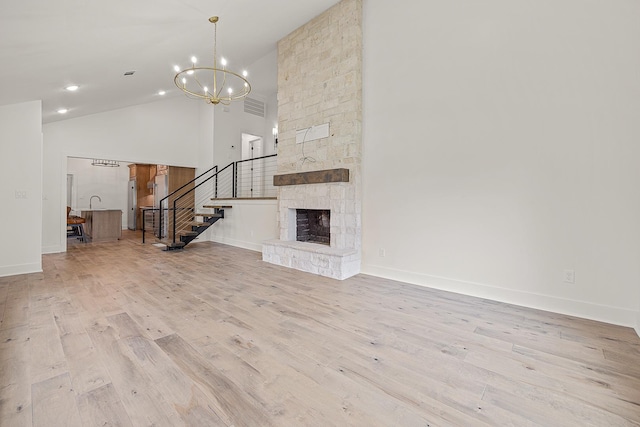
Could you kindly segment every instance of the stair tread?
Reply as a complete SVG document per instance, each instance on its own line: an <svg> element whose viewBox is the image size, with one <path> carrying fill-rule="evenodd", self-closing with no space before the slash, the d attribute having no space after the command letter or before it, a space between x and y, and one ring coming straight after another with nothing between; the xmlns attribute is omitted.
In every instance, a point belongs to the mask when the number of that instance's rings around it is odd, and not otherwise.
<svg viewBox="0 0 640 427"><path fill-rule="evenodd" d="M213 218L222 218L222 214L202 213L195 213L194 216L201 216Z"/></svg>
<svg viewBox="0 0 640 427"><path fill-rule="evenodd" d="M200 227L207 227L211 225L213 225L212 224L208 222L193 221L189 223L190 225Z"/></svg>
<svg viewBox="0 0 640 427"><path fill-rule="evenodd" d="M187 222L187 225L194 227L203 227L207 228L212 225L214 221L210 222L211 219L220 219L224 218L224 209L229 209L233 207L229 205L203 205L202 209L216 209L216 213L198 212L193 213L194 217L203 217L205 220L195 220ZM200 235L202 231L198 232L198 231L184 229L182 230L176 231L176 238L178 239L175 243L167 239L157 240L159 242L167 246L167 250L176 249L184 247L196 237Z"/></svg>
<svg viewBox="0 0 640 427"><path fill-rule="evenodd" d="M175 243L172 241L168 239L157 239L157 242L164 244L168 246L175 247L182 247L186 245L184 242L176 241Z"/></svg>

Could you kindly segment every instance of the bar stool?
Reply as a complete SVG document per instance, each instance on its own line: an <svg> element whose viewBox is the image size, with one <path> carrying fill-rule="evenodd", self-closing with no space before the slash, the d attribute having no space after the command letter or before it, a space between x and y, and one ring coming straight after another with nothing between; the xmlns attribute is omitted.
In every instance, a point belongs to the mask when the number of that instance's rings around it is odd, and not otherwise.
<svg viewBox="0 0 640 427"><path fill-rule="evenodd" d="M84 230L83 225L85 222L85 218L80 217L76 216L70 216L71 207L67 206L67 237L73 236L77 236L79 240L84 242Z"/></svg>

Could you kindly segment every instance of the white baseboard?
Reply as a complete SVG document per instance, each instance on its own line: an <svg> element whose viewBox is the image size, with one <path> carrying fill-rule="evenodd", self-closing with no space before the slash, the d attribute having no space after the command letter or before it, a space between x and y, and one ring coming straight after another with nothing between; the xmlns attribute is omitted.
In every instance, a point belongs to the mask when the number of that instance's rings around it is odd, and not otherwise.
<svg viewBox="0 0 640 427"><path fill-rule="evenodd" d="M7 266L0 267L0 277L19 275L24 274L37 273L42 272L42 266L41 261L37 263L23 264L19 265Z"/></svg>
<svg viewBox="0 0 640 427"><path fill-rule="evenodd" d="M42 254L46 254L59 253L66 251L65 250L62 246L58 245L54 245L50 246L47 246L42 248Z"/></svg>
<svg viewBox="0 0 640 427"><path fill-rule="evenodd" d="M362 265L362 273L384 278L451 292L542 310L563 314L629 327L634 327L640 336L640 314L633 310L581 301L565 299L553 296L503 288L477 283L463 281L372 265Z"/></svg>
<svg viewBox="0 0 640 427"><path fill-rule="evenodd" d="M243 241L234 239L226 238L220 238L214 237L209 241L225 244L242 248L254 251L261 252L262 250L262 242L257 242Z"/></svg>

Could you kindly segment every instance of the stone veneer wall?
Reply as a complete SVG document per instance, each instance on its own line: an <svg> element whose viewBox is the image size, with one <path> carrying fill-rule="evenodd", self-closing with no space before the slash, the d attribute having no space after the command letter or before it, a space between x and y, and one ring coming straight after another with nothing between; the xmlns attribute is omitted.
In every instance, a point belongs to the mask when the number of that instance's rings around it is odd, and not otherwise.
<svg viewBox="0 0 640 427"><path fill-rule="evenodd" d="M279 41L278 46L278 121L279 133L278 156L278 174L341 168L349 168L350 183L311 184L280 187L278 191L279 206L278 211L280 241L267 241L263 247L263 260L341 279L359 273L361 253L361 163L362 141L362 0L344 0ZM299 244L292 235L290 213L294 208L317 209L331 209L331 248L317 248L311 243ZM329 137L296 145L296 131L329 122ZM335 256L348 258L348 267L335 267L341 271L326 272L339 261L324 258L335 252Z"/></svg>

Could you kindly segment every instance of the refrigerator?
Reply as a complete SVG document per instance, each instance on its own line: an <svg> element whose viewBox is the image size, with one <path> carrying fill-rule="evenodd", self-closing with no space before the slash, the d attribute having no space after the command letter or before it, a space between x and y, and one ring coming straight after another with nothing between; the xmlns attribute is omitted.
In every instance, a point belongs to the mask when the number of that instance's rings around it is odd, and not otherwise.
<svg viewBox="0 0 640 427"><path fill-rule="evenodd" d="M136 180L128 180L128 189L127 222L127 228L130 230L136 230L137 204L137 197Z"/></svg>

